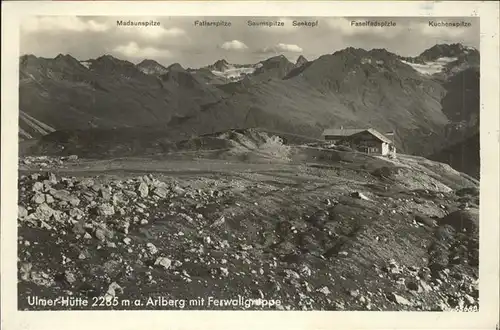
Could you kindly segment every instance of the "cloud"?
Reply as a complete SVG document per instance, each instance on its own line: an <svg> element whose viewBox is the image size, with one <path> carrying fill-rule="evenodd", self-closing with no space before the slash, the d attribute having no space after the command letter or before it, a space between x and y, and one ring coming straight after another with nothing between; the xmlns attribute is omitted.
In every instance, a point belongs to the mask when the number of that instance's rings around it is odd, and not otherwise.
<svg viewBox="0 0 500 330"><path fill-rule="evenodd" d="M150 47L141 48L136 42L131 42L125 45L120 45L114 48L114 51L131 58L156 58L161 57L163 58L172 56L168 50L161 50L156 48Z"/></svg>
<svg viewBox="0 0 500 330"><path fill-rule="evenodd" d="M353 29L350 24L349 20L345 18L329 18L331 19L326 19L326 24L329 28L334 29L341 32L342 34L346 34L351 35L355 33L356 33L356 29Z"/></svg>
<svg viewBox="0 0 500 330"><path fill-rule="evenodd" d="M122 53L138 56L145 54L157 56L155 60L162 61L166 53L164 62L178 62L187 67L201 67L225 56L232 63L255 63L270 56L284 54L290 59L301 54L311 59L351 46L358 48L384 48L401 55L408 56L416 55L437 43L450 43L461 42L467 45L479 47L479 18L423 17L285 17L220 17L219 19L233 22L230 29L211 29L194 27L193 19L205 19L200 17L184 16L147 16L35 16L27 15L20 21L23 31L20 38L20 50L24 53L30 53L44 57L54 57L59 53L70 54L77 58L96 58L103 54L109 53L125 59L136 59ZM370 19L389 20L397 23L396 27L377 28L373 27L351 26L351 20L361 21ZM441 21L465 21L473 23L471 27L429 27L429 18ZM250 20L283 21L286 26L262 27L249 27L246 22ZM117 20L130 20L137 21L151 21L160 22L159 26L117 26ZM316 27L293 26L292 20L318 20L320 24ZM281 44L293 44L303 49L302 53L296 47L278 46ZM276 53L262 53L263 49Z"/></svg>
<svg viewBox="0 0 500 330"><path fill-rule="evenodd" d="M275 45L270 47L266 47L260 50L261 53L277 53L286 52L295 53L299 53L303 52L303 49L297 45L293 44L289 44L279 43Z"/></svg>
<svg viewBox="0 0 500 330"><path fill-rule="evenodd" d="M241 51L247 49L249 47L242 42L238 40L231 40L233 41L228 41L223 43L220 47L221 48L225 50L230 50Z"/></svg>
<svg viewBox="0 0 500 330"><path fill-rule="evenodd" d="M182 29L176 27L168 28L167 29L160 26L147 26L149 27L141 26L135 26L131 27L120 27L120 32L122 28L124 32L128 33L132 33L149 39L168 38L172 37L173 38L181 36L186 35L186 32Z"/></svg>
<svg viewBox="0 0 500 330"><path fill-rule="evenodd" d="M72 16L45 16L41 17L31 17L26 19L21 25L21 30L28 33L32 32L53 31L89 32L103 32L108 30L109 26L104 23L100 23L93 20L85 21L78 17Z"/></svg>

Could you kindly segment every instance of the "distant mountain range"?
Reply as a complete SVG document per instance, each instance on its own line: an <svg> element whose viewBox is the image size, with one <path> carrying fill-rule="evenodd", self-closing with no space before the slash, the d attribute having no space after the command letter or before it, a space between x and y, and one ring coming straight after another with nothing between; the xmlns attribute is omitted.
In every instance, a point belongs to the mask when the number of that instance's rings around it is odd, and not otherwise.
<svg viewBox="0 0 500 330"><path fill-rule="evenodd" d="M318 138L325 127L371 127L384 131L396 131L395 141L401 151L424 156L432 155L447 147L468 139L479 131L479 51L459 44L441 44L429 48L414 58L402 57L382 49L367 50L348 48L309 61L301 56L294 64L283 55L246 65L229 63L223 59L205 67L185 69L176 63L166 67L155 61L147 59L136 65L107 55L94 59L80 61L68 55L59 55L52 59L26 55L20 57L20 90L19 107L22 114L19 119L21 139L39 138L53 130L71 131L74 139L83 130L94 129L120 131L120 137L136 129L157 130L169 138L176 140L196 135L239 128L260 127ZM116 138L109 132L110 141Z"/></svg>

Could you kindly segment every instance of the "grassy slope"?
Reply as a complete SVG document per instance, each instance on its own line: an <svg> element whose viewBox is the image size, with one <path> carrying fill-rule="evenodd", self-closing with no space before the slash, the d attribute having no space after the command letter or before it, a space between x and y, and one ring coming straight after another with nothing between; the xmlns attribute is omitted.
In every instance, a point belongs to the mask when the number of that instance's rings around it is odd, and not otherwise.
<svg viewBox="0 0 500 330"><path fill-rule="evenodd" d="M20 108L34 117L59 129L67 129L88 128L90 119L96 126L105 128L149 125L169 122L173 116L192 115L200 111L200 105L218 100L221 93L214 87L201 83L184 70L174 70L160 77L143 74L130 63L106 58L96 60L95 68L89 70L71 58L60 64L61 60L37 59L22 62L20 70L21 79L20 88Z"/></svg>

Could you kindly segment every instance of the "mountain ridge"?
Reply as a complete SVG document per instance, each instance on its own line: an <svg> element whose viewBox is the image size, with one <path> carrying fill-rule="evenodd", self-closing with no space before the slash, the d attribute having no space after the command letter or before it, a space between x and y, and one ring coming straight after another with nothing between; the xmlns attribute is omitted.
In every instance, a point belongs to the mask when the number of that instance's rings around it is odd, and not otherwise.
<svg viewBox="0 0 500 330"><path fill-rule="evenodd" d="M144 60L137 64L136 67L144 73L154 75L160 75L165 73L169 70L167 68L156 61L154 60L148 59L144 59Z"/></svg>
<svg viewBox="0 0 500 330"><path fill-rule="evenodd" d="M249 65L233 65L222 59L199 69L184 69L178 62L165 67L153 60L145 60L136 65L106 54L88 62L88 68L70 55L60 55L53 59L42 59L32 55L20 56L20 106L27 114L55 129L85 129L91 127L111 128L160 125L180 134L201 134L230 129L258 126L318 136L323 128L341 125L374 127L384 131L395 130L399 132L396 142L402 151L422 155L434 154L441 149L447 125L455 125L457 118L448 110L457 106L444 100L458 100L455 96L461 93L459 84L452 82L453 78L477 67L475 62L469 65L470 53L459 57L461 62L442 74L426 75L417 70L414 63L384 49L363 50L359 48L349 47L300 64L292 63L283 54ZM456 49L472 51L465 47L452 46L452 51L439 47L422 52L428 58L456 53ZM478 117L477 101L472 98L472 103L463 105L471 112L464 120ZM233 70L235 79L229 79L219 71L210 69ZM145 73L145 67L157 67L161 71ZM477 94L479 89L473 89L471 96Z"/></svg>

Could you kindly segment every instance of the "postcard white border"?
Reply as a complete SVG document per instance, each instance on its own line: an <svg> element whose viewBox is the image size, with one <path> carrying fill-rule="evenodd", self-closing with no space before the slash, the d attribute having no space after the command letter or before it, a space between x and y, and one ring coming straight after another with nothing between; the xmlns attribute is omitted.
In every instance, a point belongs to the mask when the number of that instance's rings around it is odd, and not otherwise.
<svg viewBox="0 0 500 330"><path fill-rule="evenodd" d="M468 329L493 329L498 322L499 296L499 147L499 35L499 5L494 2L391 2L387 1L335 2L306 1L298 2L286 1L266 2L260 1L180 2L176 1L78 2L2 2L2 100L1 197L1 320L3 329L34 329L38 330L115 328L123 330L132 329L277 329L327 329L338 328L361 329L387 328ZM18 89L19 23L23 17L33 15L91 15L122 16L314 16L354 16L361 17L376 16L391 17L395 16L452 17L479 16L481 26L481 179L480 232L480 311L476 313L429 312L214 312L174 311L103 312L99 311L77 312L17 312L17 222Z"/></svg>

